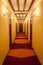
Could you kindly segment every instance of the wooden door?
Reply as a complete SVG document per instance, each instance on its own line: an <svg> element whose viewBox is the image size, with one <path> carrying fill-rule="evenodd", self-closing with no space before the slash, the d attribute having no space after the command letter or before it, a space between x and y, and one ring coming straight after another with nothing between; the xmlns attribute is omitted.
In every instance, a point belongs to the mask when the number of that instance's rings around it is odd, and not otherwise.
<svg viewBox="0 0 43 65"><path fill-rule="evenodd" d="M23 32L23 23L19 23L19 32Z"/></svg>
<svg viewBox="0 0 43 65"><path fill-rule="evenodd" d="M30 44L32 44L32 17L30 20Z"/></svg>
<svg viewBox="0 0 43 65"><path fill-rule="evenodd" d="M9 22L9 41L10 45L9 43L11 49L12 43L12 26L11 21L11 17L9 16L10 17Z"/></svg>

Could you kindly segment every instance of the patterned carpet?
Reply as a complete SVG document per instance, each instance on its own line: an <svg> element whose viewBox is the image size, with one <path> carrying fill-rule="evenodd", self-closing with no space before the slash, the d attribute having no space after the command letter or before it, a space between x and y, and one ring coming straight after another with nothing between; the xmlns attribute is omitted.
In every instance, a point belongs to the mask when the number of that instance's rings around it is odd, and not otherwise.
<svg viewBox="0 0 43 65"><path fill-rule="evenodd" d="M6 57L3 63L3 65L41 65L34 51L27 38L24 33L18 33L14 41L12 46L11 47L11 48Z"/></svg>

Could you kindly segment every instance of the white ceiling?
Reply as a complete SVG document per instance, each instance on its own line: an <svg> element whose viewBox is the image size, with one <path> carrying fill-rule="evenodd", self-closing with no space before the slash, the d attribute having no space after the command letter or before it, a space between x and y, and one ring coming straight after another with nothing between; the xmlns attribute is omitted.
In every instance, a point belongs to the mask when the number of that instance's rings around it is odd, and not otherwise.
<svg viewBox="0 0 43 65"><path fill-rule="evenodd" d="M24 2L26 0L19 0L19 9L22 10L23 10Z"/></svg>
<svg viewBox="0 0 43 65"><path fill-rule="evenodd" d="M27 0L25 10L28 10L32 1L33 0Z"/></svg>
<svg viewBox="0 0 43 65"><path fill-rule="evenodd" d="M25 19L26 16L29 11L29 10L31 7L34 1L35 0L8 0L12 8L13 9L16 16L18 19ZM16 12L17 13L15 13L15 12Z"/></svg>
<svg viewBox="0 0 43 65"><path fill-rule="evenodd" d="M15 0L11 0L11 2L13 6L14 9L17 10L18 10L17 1Z"/></svg>

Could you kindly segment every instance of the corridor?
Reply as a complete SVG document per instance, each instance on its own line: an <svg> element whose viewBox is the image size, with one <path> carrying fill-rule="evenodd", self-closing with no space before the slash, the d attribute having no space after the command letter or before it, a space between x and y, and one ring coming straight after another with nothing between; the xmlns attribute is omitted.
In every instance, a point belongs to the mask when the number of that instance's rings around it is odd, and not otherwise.
<svg viewBox="0 0 43 65"><path fill-rule="evenodd" d="M43 0L0 0L0 65L43 65Z"/></svg>
<svg viewBox="0 0 43 65"><path fill-rule="evenodd" d="M41 65L34 51L27 38L25 34L26 33L18 33L14 41L12 46L11 47L11 48L8 53L8 54L5 59L4 62L4 64L2 65L37 65L35 64L40 65Z"/></svg>

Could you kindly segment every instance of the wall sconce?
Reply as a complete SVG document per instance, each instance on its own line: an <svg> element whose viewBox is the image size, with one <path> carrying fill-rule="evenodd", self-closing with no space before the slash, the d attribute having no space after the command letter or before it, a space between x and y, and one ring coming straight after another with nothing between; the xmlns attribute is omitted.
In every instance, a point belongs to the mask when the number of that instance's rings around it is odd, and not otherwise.
<svg viewBox="0 0 43 65"><path fill-rule="evenodd" d="M39 14L39 9L38 8L34 11L33 15L35 15L37 17Z"/></svg>
<svg viewBox="0 0 43 65"><path fill-rule="evenodd" d="M2 6L2 11L4 15L5 16L9 11L4 7L6 6Z"/></svg>
<svg viewBox="0 0 43 65"><path fill-rule="evenodd" d="M3 6L2 10L5 17L6 13L6 8Z"/></svg>

